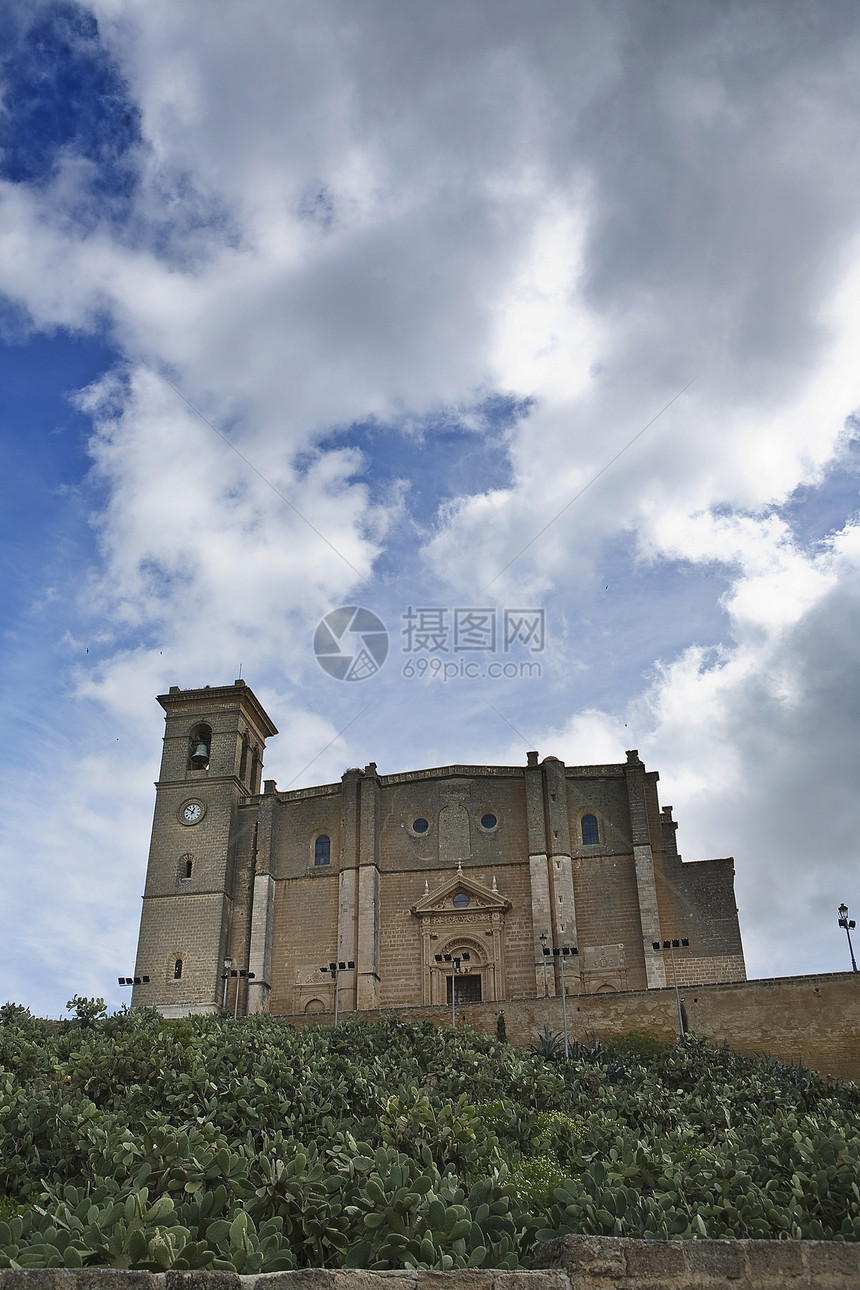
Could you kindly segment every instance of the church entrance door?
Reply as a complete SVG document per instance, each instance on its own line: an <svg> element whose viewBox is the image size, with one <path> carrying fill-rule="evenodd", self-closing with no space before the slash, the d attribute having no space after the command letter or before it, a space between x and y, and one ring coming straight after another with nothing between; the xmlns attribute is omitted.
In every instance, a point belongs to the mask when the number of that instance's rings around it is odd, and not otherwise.
<svg viewBox="0 0 860 1290"><path fill-rule="evenodd" d="M454 977L457 1004L462 1003L480 1002L482 999L481 974L470 974ZM447 976L447 1004L450 1005L452 1001L451 996L452 978Z"/></svg>

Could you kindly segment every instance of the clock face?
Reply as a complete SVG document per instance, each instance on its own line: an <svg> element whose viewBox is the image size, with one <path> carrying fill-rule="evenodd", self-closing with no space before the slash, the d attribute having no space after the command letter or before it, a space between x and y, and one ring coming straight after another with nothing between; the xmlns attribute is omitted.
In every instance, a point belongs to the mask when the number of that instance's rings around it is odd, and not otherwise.
<svg viewBox="0 0 860 1290"><path fill-rule="evenodd" d="M189 801L180 809L180 820L183 824L190 825L196 824L202 817L204 813L204 806L198 801Z"/></svg>

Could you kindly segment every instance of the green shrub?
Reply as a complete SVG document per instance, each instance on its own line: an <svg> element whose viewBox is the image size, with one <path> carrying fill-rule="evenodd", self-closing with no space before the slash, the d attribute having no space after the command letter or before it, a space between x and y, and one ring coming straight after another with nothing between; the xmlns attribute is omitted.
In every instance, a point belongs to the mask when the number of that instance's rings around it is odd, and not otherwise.
<svg viewBox="0 0 860 1290"><path fill-rule="evenodd" d="M570 1061L557 1061L463 1029L350 1016L337 1028L294 1029L262 1015L239 1024L215 1016L168 1021L152 1010L127 1010L104 1018L98 1000L74 1000L76 1022L42 1022L12 1005L0 1010L0 1267L208 1268L248 1273L315 1267L512 1268L534 1266L539 1240L570 1232L680 1238L717 1236L860 1240L860 1091L770 1058L748 1059L693 1038L667 1046L641 1035L572 1044ZM547 1047L558 1053L560 1037L548 1033Z"/></svg>
<svg viewBox="0 0 860 1290"><path fill-rule="evenodd" d="M670 1045L649 1032L634 1030L613 1038L605 1047L610 1054L623 1058L632 1058L646 1061L656 1058L666 1052Z"/></svg>

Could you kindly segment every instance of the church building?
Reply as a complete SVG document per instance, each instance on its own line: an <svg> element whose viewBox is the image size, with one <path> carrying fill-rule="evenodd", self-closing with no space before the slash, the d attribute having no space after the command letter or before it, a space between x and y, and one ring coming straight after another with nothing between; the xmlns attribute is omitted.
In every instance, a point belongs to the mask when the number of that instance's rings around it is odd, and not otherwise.
<svg viewBox="0 0 860 1290"><path fill-rule="evenodd" d="M730 858L684 863L677 852L672 806L659 807L656 772L647 770L634 749L619 763L573 767L531 751L522 766L455 765L380 775L375 763L347 770L338 783L281 792L261 775L265 743L277 730L250 687L240 680L229 686L170 691L158 698L167 718L142 914L132 1002L173 1017L195 1012L298 1014L335 1011L335 991L340 1012L440 1004L496 1000L567 994L644 990L672 984L672 955L679 985L746 980Z"/></svg>

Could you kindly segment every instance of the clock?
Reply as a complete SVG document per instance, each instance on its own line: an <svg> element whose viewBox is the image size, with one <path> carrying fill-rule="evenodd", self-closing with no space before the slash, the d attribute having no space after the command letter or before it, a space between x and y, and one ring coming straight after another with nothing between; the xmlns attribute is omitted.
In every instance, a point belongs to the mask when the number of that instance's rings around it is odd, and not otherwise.
<svg viewBox="0 0 860 1290"><path fill-rule="evenodd" d="M205 806L198 800L193 799L183 804L179 812L179 819L181 824L188 825L193 825L197 823L202 819L205 812Z"/></svg>

